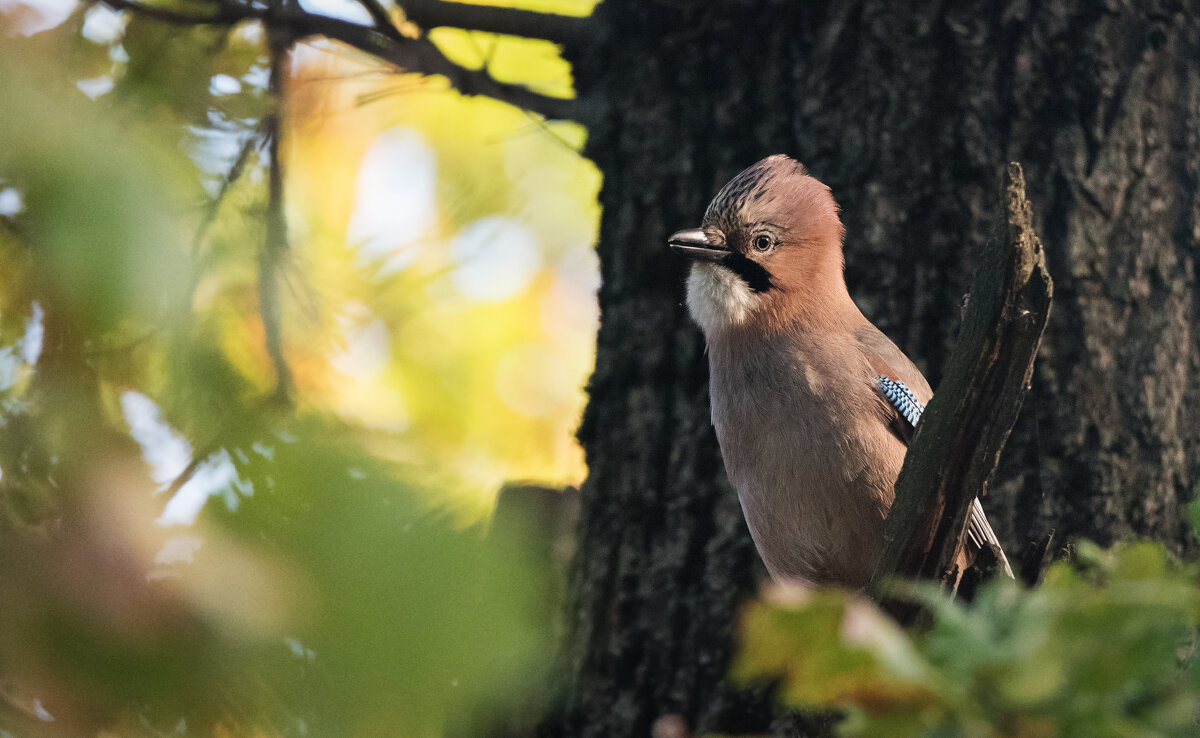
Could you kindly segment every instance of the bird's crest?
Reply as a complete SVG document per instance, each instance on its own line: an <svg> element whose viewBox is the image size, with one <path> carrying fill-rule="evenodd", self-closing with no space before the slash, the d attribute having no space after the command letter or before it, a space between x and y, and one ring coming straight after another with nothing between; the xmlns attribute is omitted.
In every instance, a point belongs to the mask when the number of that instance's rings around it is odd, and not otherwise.
<svg viewBox="0 0 1200 738"><path fill-rule="evenodd" d="M804 176L808 174L806 168L799 162L784 154L776 154L763 159L742 171L727 183L712 200L704 215L704 222L726 229L742 220L748 206L761 200L768 195L768 183L787 176Z"/></svg>

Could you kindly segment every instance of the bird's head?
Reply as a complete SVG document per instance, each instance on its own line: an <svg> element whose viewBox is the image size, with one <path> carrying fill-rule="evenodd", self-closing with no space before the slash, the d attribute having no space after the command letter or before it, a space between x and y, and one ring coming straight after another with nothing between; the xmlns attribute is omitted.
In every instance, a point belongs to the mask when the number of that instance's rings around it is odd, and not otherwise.
<svg viewBox="0 0 1200 738"><path fill-rule="evenodd" d="M688 310L707 335L742 326L777 324L820 314L827 300L840 305L843 298L847 300L843 275L842 241L845 233L829 188L808 174L802 163L782 154L763 159L737 175L720 190L707 209L700 228L681 231L671 236L667 243L677 253L692 261L687 290Z"/></svg>

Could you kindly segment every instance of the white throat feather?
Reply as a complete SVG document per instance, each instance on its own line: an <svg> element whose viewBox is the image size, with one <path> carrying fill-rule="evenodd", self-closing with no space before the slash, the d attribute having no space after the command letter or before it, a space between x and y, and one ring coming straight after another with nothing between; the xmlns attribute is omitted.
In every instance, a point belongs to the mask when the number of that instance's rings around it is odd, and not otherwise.
<svg viewBox="0 0 1200 738"><path fill-rule="evenodd" d="M750 316L760 297L754 293L742 278L731 270L718 264L693 263L687 282L687 306L692 317L706 335L741 324Z"/></svg>

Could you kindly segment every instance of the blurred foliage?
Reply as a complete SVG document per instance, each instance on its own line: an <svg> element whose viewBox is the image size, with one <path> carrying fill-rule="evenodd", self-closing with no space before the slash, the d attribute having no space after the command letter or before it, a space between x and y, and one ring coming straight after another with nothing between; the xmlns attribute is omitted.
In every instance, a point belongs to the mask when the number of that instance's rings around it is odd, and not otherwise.
<svg viewBox="0 0 1200 738"><path fill-rule="evenodd" d="M280 292L285 354L297 381L298 403L393 435L392 455L437 478L440 498L453 498L462 521L479 520L491 508L497 488L513 479L563 487L583 481L583 456L572 435L585 401L583 386L591 368L597 322L597 267L592 249L598 220L599 172L577 153L586 135L577 123L540 121L503 103L450 92L444 80L403 73L325 40L298 45L290 60L283 143L290 248ZM185 151L194 170L178 214L193 230L182 233L193 268L186 288L168 290L206 341L198 345L185 336L165 355L146 350L132 365L137 373L150 361L166 382L176 367L218 362L230 381L259 394L274 382L257 311L258 275L254 247L262 241L266 159L259 121L269 108L264 30L253 21L229 29L173 26L101 5L79 5L55 27L22 39L22 28L41 28L35 17L60 7L45 0L14 0L0 20L5 56L27 70L44 65L43 75L76 86L113 113L114 125L135 118L158 143ZM557 95L571 95L570 68L550 42L438 28L431 38L460 63ZM138 378L133 383L159 403L172 423L200 446L214 446L220 419L184 411ZM108 261L107 271L77 270L118 295L139 294L111 276L128 274L130 265ZM547 0L522 6L576 15L589 13L595 0ZM359 10L353 2L331 2L320 11Z"/></svg>
<svg viewBox="0 0 1200 738"><path fill-rule="evenodd" d="M582 480L584 462L572 435L584 402L582 385L591 367L598 316L595 303L596 267L591 247L598 215L595 197L599 181L595 170L566 144L582 145L582 130L572 124L555 124L550 134L520 111L494 101L443 94L436 83L408 76L377 77L358 63L327 54L306 65L292 85L289 202L305 218L295 233L296 249L306 251L307 269L324 275L319 284L309 282L298 302L311 344L295 348L299 383L309 382L330 409L369 425L404 430L406 459L432 460L437 468L458 470L464 483L489 494L508 478L574 485ZM433 218L403 216L382 240L370 234L371 208L364 208L363 190L377 180L393 181L399 197L419 198L424 167L437 174ZM304 371L316 363L300 353L306 348L329 350L325 338L347 349L348 367L333 385ZM375 371L355 354L355 338L386 331L390 361ZM382 207L404 212L413 205L404 201ZM362 168L335 166L344 161L363 161ZM318 329L312 315L332 318Z"/></svg>
<svg viewBox="0 0 1200 738"><path fill-rule="evenodd" d="M258 272L269 165L260 120L270 109L262 27L177 28L98 6L78 5L60 23L45 23L36 6L7 4L0 20L0 474L0 735L474 735L531 708L548 655L552 600L544 558L528 545L546 536L520 515L482 522L498 484L513 478L572 484L582 476L582 457L571 438L595 339L595 171L575 153L584 133L576 125L539 123L497 102L462 99L433 80L400 75L322 42L299 47L291 57L283 138L289 247L279 280L285 356L297 388L290 405L273 400L274 371L264 347ZM437 40L459 59L477 54L499 74L567 94L570 72L550 44L448 32ZM587 13L592 3L563 1L549 8ZM501 258L512 244L525 258L519 270Z"/></svg>
<svg viewBox="0 0 1200 738"><path fill-rule="evenodd" d="M963 605L930 588L909 586L906 591L934 613L928 632L909 637L862 595L841 592L785 593L751 606L743 618L742 647L734 671L739 680L778 679L781 699L790 706L844 711L839 734L862 736L1195 736L1200 706L1200 668L1194 654L1200 605L1196 566L1174 563L1160 543L1124 544L1106 552L1087 542L1077 546L1075 560L1051 565L1040 588L1030 591L1007 579L985 584L972 605Z"/></svg>

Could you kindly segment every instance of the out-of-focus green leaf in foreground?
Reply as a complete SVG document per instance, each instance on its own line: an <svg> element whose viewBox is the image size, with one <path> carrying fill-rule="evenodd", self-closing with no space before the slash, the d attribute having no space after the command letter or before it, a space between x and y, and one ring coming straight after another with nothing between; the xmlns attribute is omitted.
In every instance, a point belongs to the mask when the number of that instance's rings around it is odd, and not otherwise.
<svg viewBox="0 0 1200 738"><path fill-rule="evenodd" d="M22 211L0 222L0 337L5 381L0 389L0 732L15 735L471 735L535 686L546 653L547 603L542 574L525 552L520 521L498 530L454 530L423 508L407 470L375 453L387 439L303 408L289 411L264 402L220 366L165 372L172 348L207 341L190 314L188 243L203 201L195 172L182 154L146 130L61 84L37 82L0 55L0 185L21 192ZM202 426L218 436L196 439L198 457L223 458L236 474L222 498L212 499L194 526L157 523L167 496L157 494L115 399L133 389L177 401L164 403L185 426L190 404L224 391L227 407ZM253 264L259 244L247 240L245 257Z"/></svg>
<svg viewBox="0 0 1200 738"><path fill-rule="evenodd" d="M929 631L910 638L861 595L841 592L782 593L749 607L743 619L742 644L734 673L742 680L778 680L781 699L791 706L843 711L840 734L858 736L1196 736L1200 698L1200 673L1194 655L1200 600L1195 567L1173 563L1162 546L1154 543L1125 544L1106 551L1086 542L1077 548L1075 561L1053 564L1039 589L1027 590L1009 579L985 585L972 605L958 604L932 589L913 587L908 592L931 609L935 616Z"/></svg>

